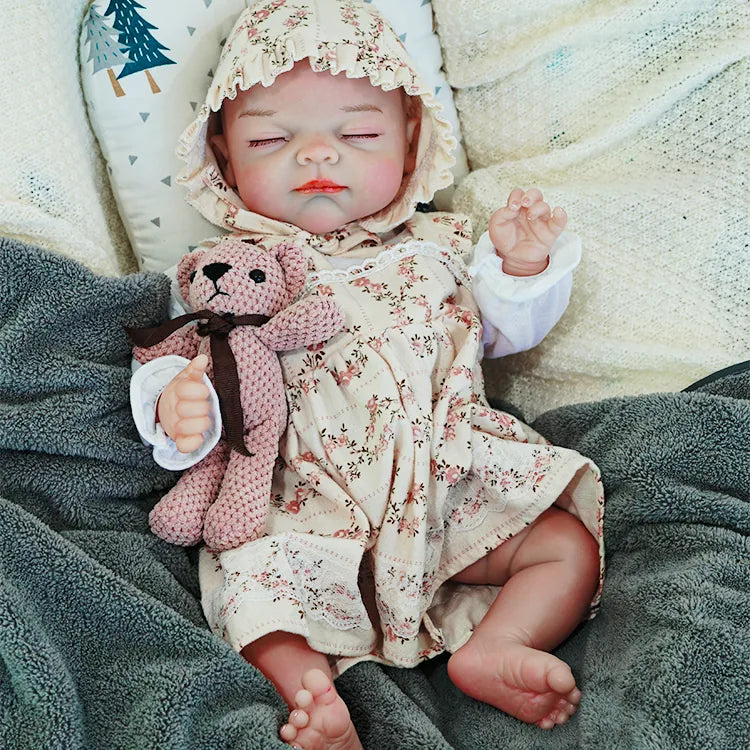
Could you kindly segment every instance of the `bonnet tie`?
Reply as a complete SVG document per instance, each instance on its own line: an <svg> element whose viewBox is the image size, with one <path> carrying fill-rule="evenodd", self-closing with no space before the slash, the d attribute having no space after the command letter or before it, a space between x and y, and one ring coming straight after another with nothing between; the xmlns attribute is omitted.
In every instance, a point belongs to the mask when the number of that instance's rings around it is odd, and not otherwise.
<svg viewBox="0 0 750 750"><path fill-rule="evenodd" d="M179 316L156 327L125 329L133 343L141 347L148 348L162 341L187 323L198 320L197 332L200 337L208 336L210 341L210 349L213 362L213 379L219 399L220 410L227 439L233 449L246 456L252 456L244 444L244 421L240 393L239 378L236 361L228 341L229 334L236 326L259 326L270 320L267 316L255 314L245 315L235 315L231 313L218 314L208 309Z"/></svg>

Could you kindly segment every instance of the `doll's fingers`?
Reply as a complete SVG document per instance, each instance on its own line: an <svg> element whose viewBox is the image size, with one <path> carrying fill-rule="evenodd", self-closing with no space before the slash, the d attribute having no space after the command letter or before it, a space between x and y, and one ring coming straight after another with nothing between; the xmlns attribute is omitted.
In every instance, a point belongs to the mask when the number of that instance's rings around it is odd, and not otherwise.
<svg viewBox="0 0 750 750"><path fill-rule="evenodd" d="M207 417L210 413L210 403L207 399L197 400L191 400L181 399L177 404L175 408L178 417L184 418Z"/></svg>
<svg viewBox="0 0 750 750"><path fill-rule="evenodd" d="M564 228L567 222L567 216L562 208L557 207L552 213L545 212L540 216L533 219L527 216L528 222L527 226L529 230L537 240L544 244L547 248L551 248ZM528 210L527 214L531 213L532 209Z"/></svg>
<svg viewBox="0 0 750 750"><path fill-rule="evenodd" d="M519 208L514 209L508 206L502 207L496 210L491 217L490 222L490 226L497 225L501 225L517 218L519 214Z"/></svg>
<svg viewBox="0 0 750 750"><path fill-rule="evenodd" d="M557 234L561 233L566 226L568 218L567 214L563 208L559 207L555 207L551 214L550 221L549 220L550 228Z"/></svg>
<svg viewBox="0 0 750 750"><path fill-rule="evenodd" d="M527 219L530 221L540 220L547 221L551 218L551 211L549 205L543 201L538 201L531 205L526 212Z"/></svg>
<svg viewBox="0 0 750 750"><path fill-rule="evenodd" d="M514 188L511 192L508 199L507 203L507 207L512 210L517 212L520 209L522 200L524 196L524 191L520 188Z"/></svg>
<svg viewBox="0 0 750 750"><path fill-rule="evenodd" d="M199 354L188 363L182 374L188 378L195 380L201 380L205 372L208 365L208 357L204 354Z"/></svg>
<svg viewBox="0 0 750 750"><path fill-rule="evenodd" d="M192 417L190 418L180 419L177 425L177 434L182 436L189 437L200 435L211 427L211 422L209 417Z"/></svg>
<svg viewBox="0 0 750 750"><path fill-rule="evenodd" d="M175 385L175 394L178 400L195 401L201 401L207 399L210 394L209 388L201 381L190 380L184 380Z"/></svg>
<svg viewBox="0 0 750 750"><path fill-rule="evenodd" d="M527 208L542 200L542 195L541 191L535 188L532 188L524 193L520 201L522 206Z"/></svg>
<svg viewBox="0 0 750 750"><path fill-rule="evenodd" d="M201 434L197 436L175 438L175 444L179 452L184 453L191 453L194 451L199 449L203 443L203 438Z"/></svg>

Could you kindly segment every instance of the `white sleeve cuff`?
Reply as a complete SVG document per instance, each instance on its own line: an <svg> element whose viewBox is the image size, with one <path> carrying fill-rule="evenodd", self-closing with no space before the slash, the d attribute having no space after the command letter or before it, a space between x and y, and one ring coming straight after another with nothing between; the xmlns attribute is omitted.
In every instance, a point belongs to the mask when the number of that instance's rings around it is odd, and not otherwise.
<svg viewBox="0 0 750 750"><path fill-rule="evenodd" d="M180 373L189 362L186 358L176 355L170 355L155 359L135 369L130 386L130 400L134 421L139 434L145 443L153 446L153 457L157 464L169 470L183 470L195 464L206 456L214 447L221 436L221 421L218 398L211 382L206 375L202 378L210 390L211 409L210 414L211 424L208 430L203 433L204 441L200 448L190 453L179 453L174 442L156 421L156 404L161 393L174 376Z"/></svg>
<svg viewBox="0 0 750 750"><path fill-rule="evenodd" d="M580 263L581 253L580 240L575 234L563 232L551 250L549 264L540 274L527 277L512 276L502 271L502 260L497 254L486 232L476 245L473 262L469 268L473 294L482 315L485 355L492 358L504 356L533 348L541 341L558 321L567 307L572 285L572 270Z"/></svg>
<svg viewBox="0 0 750 750"><path fill-rule="evenodd" d="M539 275L521 277L507 274L502 270L502 259L498 255L489 237L489 233L485 232L480 238L475 248L473 260L468 270L473 280L473 290L476 298L478 287L483 297L488 295L508 301L521 302L538 297L574 270L581 261L581 242L578 236L569 232L562 232L550 251L550 263Z"/></svg>

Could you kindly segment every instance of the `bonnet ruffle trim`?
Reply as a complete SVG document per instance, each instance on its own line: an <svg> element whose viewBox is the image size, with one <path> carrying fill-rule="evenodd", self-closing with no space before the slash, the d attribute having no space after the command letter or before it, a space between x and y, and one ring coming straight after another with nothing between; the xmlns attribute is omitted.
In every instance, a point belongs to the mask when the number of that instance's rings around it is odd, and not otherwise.
<svg viewBox="0 0 750 750"><path fill-rule="evenodd" d="M242 230L274 229L285 235L294 228L249 211L237 193L224 181L209 142L215 117L226 98L235 99L238 90L246 90L257 84L270 87L278 75L291 69L297 61L308 59L313 70L345 75L350 78L369 78L371 84L387 91L402 87L408 95L419 98L422 104L419 138L414 170L400 194L383 210L358 222L367 231L384 232L396 227L412 215L417 203L430 201L436 191L452 183L453 152L456 146L451 126L441 115L442 107L412 65L400 41L384 20L369 7L345 1L338 4L340 12L354 6L369 24L369 29L359 33L364 39L357 44L348 41L320 42L307 21L312 13L311 4L275 1L258 10L249 9L241 15L227 41L206 99L196 118L181 135L176 152L185 165L176 178L189 190L187 199L207 220L223 228ZM299 27L280 36L262 22L265 9L289 12L284 26L297 19Z"/></svg>

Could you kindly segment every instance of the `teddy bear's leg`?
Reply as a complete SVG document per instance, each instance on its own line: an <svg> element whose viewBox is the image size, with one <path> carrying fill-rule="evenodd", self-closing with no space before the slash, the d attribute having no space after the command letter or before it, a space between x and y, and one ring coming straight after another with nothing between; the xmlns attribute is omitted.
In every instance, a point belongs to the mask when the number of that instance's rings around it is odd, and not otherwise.
<svg viewBox="0 0 750 750"><path fill-rule="evenodd" d="M208 509L217 497L226 468L229 455L230 446L224 440L220 440L216 447L196 465L186 470L175 485L154 507L149 516L149 521L152 531L161 538L171 543L184 546L190 546L199 542L203 535L204 520Z"/></svg>
<svg viewBox="0 0 750 750"><path fill-rule="evenodd" d="M236 451L232 451L218 498L207 513L204 526L204 541L209 548L217 551L235 548L262 535L267 516L270 499L273 469L278 453L279 430L275 422L267 421L257 426L247 433L245 441L253 453L251 457L243 456Z"/></svg>

